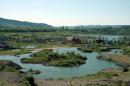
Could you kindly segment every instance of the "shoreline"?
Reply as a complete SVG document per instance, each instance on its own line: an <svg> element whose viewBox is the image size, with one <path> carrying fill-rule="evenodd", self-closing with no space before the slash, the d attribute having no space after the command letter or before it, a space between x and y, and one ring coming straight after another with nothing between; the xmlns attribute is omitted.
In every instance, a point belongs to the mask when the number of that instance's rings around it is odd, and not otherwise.
<svg viewBox="0 0 130 86"><path fill-rule="evenodd" d="M125 55L121 55L107 54L103 54L99 56L98 55L97 59L108 61L111 61L117 65L121 67L130 67L130 60L129 56Z"/></svg>
<svg viewBox="0 0 130 86"><path fill-rule="evenodd" d="M127 84L129 81L130 83L130 76L129 78L130 71L124 73L122 72L122 68L116 68L118 69L112 68L106 68L95 74L83 76L81 77L77 77L69 79L41 79L35 78L35 83L39 85L37 86L90 86L88 85L93 86L97 86L101 85L105 84L103 85L114 86L118 86L120 82L121 85L123 81L124 84ZM128 85L124 85L126 86Z"/></svg>

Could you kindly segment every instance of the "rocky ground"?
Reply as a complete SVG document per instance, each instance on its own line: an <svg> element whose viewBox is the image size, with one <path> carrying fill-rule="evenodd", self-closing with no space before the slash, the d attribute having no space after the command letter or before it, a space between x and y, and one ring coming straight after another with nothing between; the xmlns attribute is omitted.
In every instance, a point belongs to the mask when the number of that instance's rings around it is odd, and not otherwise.
<svg viewBox="0 0 130 86"><path fill-rule="evenodd" d="M0 72L0 86L17 86L19 82L20 78L18 73L14 72Z"/></svg>

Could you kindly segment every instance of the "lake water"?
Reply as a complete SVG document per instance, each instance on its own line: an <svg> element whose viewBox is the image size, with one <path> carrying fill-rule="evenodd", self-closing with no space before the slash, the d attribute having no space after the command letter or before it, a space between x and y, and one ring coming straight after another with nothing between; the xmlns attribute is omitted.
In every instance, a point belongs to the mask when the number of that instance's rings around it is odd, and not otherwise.
<svg viewBox="0 0 130 86"><path fill-rule="evenodd" d="M35 78L42 78L46 79L51 78L67 78L78 77L83 76L89 74L93 74L98 72L105 68L118 68L118 66L111 62L105 61L100 60L96 59L96 56L99 54L95 52L91 53L85 53L78 50L76 49L78 48L56 48L58 49L54 49L54 52L64 53L68 52L72 52L73 51L77 54L79 54L89 59L86 60L86 64L84 64L78 67L69 68L63 67L58 67L44 66L40 64L24 64L20 62L20 59L23 58L29 57L32 53L20 55L20 57L18 57L7 55L0 55L0 60L10 60L20 65L24 68L23 70L33 69L34 70L38 70L42 71L42 73L37 75L34 75ZM110 51L112 52L108 52L110 53L114 53L114 50Z"/></svg>

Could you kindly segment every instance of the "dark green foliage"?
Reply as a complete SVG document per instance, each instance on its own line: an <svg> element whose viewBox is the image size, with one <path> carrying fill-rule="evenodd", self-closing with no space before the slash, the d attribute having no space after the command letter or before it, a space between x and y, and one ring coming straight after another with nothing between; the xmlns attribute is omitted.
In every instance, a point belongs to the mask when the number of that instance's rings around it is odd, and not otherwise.
<svg viewBox="0 0 130 86"><path fill-rule="evenodd" d="M52 28L40 27L24 27L10 26L0 26L0 32L47 32L56 31Z"/></svg>
<svg viewBox="0 0 130 86"><path fill-rule="evenodd" d="M42 72L39 70L35 70L29 69L28 72L30 75L36 74L40 74Z"/></svg>
<svg viewBox="0 0 130 86"><path fill-rule="evenodd" d="M118 74L111 72L107 72L109 73L104 73L105 77L107 78L111 78L115 76L118 76Z"/></svg>
<svg viewBox="0 0 130 86"><path fill-rule="evenodd" d="M32 77L23 75L20 80L19 82L19 86L36 86L34 82L34 78Z"/></svg>
<svg viewBox="0 0 130 86"><path fill-rule="evenodd" d="M23 21L25 22L21 21L14 20L8 19L0 18L0 25L5 26L13 26L26 27L52 27L52 26L42 23L37 23L27 22Z"/></svg>

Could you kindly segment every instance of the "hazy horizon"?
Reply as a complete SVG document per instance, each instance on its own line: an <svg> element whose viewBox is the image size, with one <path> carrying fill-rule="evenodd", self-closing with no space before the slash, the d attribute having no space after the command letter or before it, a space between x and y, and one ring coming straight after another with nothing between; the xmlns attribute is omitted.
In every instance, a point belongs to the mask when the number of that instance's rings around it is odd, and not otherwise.
<svg viewBox="0 0 130 86"><path fill-rule="evenodd" d="M34 0L20 0L22 1L14 0L5 0L0 2L0 12L1 10L0 16L1 18L12 19L16 20L33 22L40 23L46 23L50 25L57 26L66 26L85 25L130 25L130 10L129 12L130 6L130 0L81 0L61 0L63 1L57 0Z"/></svg>

